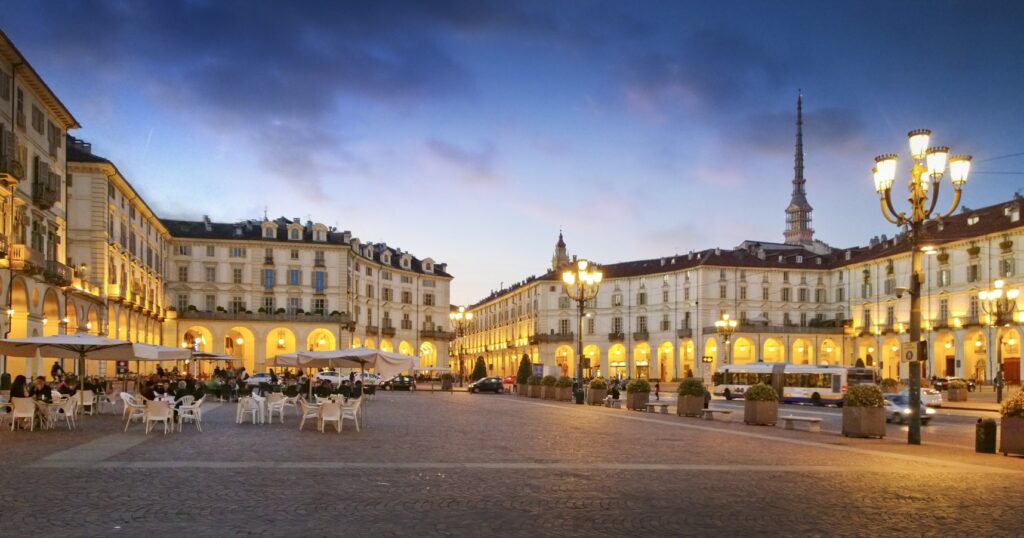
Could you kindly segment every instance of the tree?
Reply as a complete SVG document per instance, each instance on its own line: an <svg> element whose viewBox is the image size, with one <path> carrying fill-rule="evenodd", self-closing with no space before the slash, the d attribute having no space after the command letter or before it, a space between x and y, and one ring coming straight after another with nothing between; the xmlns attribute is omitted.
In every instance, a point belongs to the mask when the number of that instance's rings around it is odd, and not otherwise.
<svg viewBox="0 0 1024 538"><path fill-rule="evenodd" d="M525 386L529 377L533 375L532 364L528 356L524 355L521 360L516 377L516 381L518 385Z"/></svg>
<svg viewBox="0 0 1024 538"><path fill-rule="evenodd" d="M483 378L487 377L487 372L485 363L483 357L478 357L476 361L475 366L471 375L471 379L475 381Z"/></svg>

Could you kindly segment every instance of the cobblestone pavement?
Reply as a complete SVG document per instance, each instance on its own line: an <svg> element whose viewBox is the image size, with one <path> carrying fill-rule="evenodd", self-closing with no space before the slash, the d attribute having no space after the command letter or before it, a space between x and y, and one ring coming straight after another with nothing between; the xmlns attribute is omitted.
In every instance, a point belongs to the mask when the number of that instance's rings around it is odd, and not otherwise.
<svg viewBox="0 0 1024 538"><path fill-rule="evenodd" d="M298 431L294 414L282 425L234 424L234 405L209 406L203 434L186 425L184 433L143 435L138 424L121 434L122 424L116 416L83 417L79 431L0 432L0 449L6 464L0 479L0 520L6 528L53 536L249 536L348 536L367 533L378 536L707 536L739 531L748 536L931 535L955 529L956 535L1019 536L1024 459L989 455L938 446L907 447L902 439L856 440L840 436L648 414L495 395L398 393L381 395L368 406L364 432Z"/></svg>

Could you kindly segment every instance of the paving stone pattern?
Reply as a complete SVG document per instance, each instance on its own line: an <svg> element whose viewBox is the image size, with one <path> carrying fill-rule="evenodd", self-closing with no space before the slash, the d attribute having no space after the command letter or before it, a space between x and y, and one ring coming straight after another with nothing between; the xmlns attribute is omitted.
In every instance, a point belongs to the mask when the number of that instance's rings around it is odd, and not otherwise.
<svg viewBox="0 0 1024 538"><path fill-rule="evenodd" d="M235 425L233 404L210 408L203 434L187 425L183 434L152 433L141 443L142 428L136 424L125 434L118 416L84 417L80 431L0 432L0 444L5 464L0 483L0 519L4 528L52 536L612 536L708 536L739 532L747 536L923 536L944 533L984 536L1019 536L1024 460L938 447L908 447L897 440L853 440L836 436L562 404L491 395L398 393L381 395L368 407L366 430L320 433L309 425L300 433L293 415L282 425ZM338 464L367 464L365 469Z"/></svg>

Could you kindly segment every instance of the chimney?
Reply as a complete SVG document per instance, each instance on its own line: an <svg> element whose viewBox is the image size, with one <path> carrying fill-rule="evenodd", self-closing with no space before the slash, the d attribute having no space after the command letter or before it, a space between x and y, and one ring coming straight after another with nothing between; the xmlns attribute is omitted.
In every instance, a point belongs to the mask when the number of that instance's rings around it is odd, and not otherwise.
<svg viewBox="0 0 1024 538"><path fill-rule="evenodd" d="M210 219L208 215L204 215L203 217L204 227L207 232L211 232L212 230L212 224Z"/></svg>

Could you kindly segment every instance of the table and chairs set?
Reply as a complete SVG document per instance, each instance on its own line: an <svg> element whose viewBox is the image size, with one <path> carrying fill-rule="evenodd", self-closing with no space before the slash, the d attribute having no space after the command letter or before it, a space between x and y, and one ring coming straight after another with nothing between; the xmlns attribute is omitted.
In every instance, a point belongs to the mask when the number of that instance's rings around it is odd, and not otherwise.
<svg viewBox="0 0 1024 538"><path fill-rule="evenodd" d="M324 433L326 424L333 422L338 433L342 432L344 420L350 420L359 432L363 422L363 409L367 399L365 395L357 398L349 398L339 394L332 394L327 397L316 396L314 401L310 401L304 396L286 396L278 392L270 392L265 396L255 393L239 398L236 410L236 424L242 424L251 420L251 424L261 424L272 423L275 415L284 423L285 409L292 408L300 419L299 430L303 429L307 420L316 421L317 430Z"/></svg>

